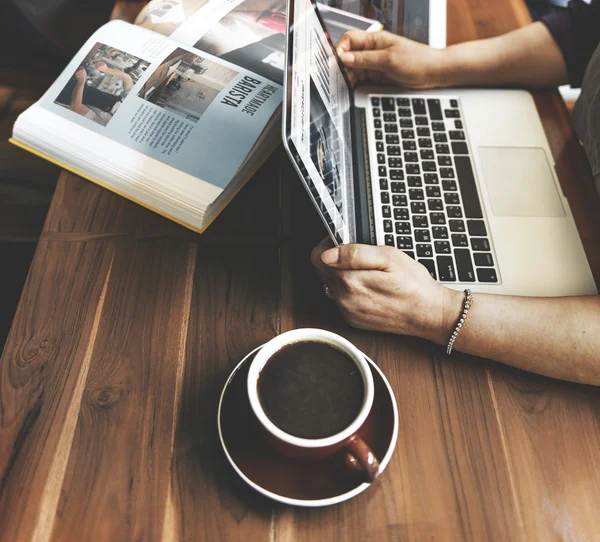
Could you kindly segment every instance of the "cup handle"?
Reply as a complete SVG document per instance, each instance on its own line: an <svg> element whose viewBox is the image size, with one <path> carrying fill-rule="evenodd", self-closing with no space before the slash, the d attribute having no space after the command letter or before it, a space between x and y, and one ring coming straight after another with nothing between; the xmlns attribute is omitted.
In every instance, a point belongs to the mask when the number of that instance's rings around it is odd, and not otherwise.
<svg viewBox="0 0 600 542"><path fill-rule="evenodd" d="M344 463L347 468L352 471L357 472L362 474L368 483L373 482L379 473L379 462L375 455L366 443L359 437L359 436L355 435L346 443L344 450Z"/></svg>

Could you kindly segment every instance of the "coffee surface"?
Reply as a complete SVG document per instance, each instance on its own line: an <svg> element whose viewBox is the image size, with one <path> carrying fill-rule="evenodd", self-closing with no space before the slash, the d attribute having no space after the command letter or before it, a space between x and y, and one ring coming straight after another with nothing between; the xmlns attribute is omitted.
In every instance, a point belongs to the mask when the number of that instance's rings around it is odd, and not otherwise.
<svg viewBox="0 0 600 542"><path fill-rule="evenodd" d="M354 421L360 411L364 397L364 387L360 370L349 356L336 348L314 340L289 344L274 354L262 370L258 382L258 394L261 405L266 415L278 428L294 436L312 439L329 437L342 431Z"/></svg>

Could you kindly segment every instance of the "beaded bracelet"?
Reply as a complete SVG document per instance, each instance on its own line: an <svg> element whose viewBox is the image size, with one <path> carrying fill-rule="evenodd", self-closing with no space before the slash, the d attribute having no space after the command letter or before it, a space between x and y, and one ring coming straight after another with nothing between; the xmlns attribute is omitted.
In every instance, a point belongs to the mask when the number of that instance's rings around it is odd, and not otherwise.
<svg viewBox="0 0 600 542"><path fill-rule="evenodd" d="M464 292L466 295L463 304L463 308L462 313L454 331L448 343L446 353L450 356L455 341L467 317L472 300L472 293L470 289L465 289Z"/></svg>

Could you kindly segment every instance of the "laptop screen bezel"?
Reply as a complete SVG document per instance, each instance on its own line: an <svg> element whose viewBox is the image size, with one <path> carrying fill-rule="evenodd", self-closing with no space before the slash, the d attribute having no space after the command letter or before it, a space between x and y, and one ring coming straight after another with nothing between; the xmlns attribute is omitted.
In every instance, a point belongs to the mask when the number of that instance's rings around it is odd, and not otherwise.
<svg viewBox="0 0 600 542"><path fill-rule="evenodd" d="M287 15L285 60L286 60L284 79L284 101L282 109L282 130L283 144L290 155L295 168L302 180L308 193L333 241L337 245L343 244L341 235L330 227L319 203L315 198L311 190L312 179L304 167L299 153L296 148L291 136L291 114L293 85L291 84L293 64L294 20L295 0L287 0ZM354 113L355 108L353 90L344 67L339 58L336 50L320 14L315 0L299 0L301 1L309 1L330 46L333 51L335 60L341 72L349 93L350 103L350 139L352 143L352 153L356 152L354 141L355 128ZM356 195L358 174L356 160L352 159L353 175L352 193ZM352 221L353 227L356 223L356 216L353 212L352 215L344 217L347 221ZM349 244L357 241L356 237L349 239ZM354 226L351 231L356 231Z"/></svg>

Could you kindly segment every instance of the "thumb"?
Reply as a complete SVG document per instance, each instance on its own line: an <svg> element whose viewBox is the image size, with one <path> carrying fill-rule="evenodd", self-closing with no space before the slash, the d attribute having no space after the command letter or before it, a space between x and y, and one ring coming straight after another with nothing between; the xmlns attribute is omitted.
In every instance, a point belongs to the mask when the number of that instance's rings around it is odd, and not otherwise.
<svg viewBox="0 0 600 542"><path fill-rule="evenodd" d="M354 244L350 244L330 249L324 252L321 257L323 262L331 267L348 270L378 270L385 271L392 265L392 259L389 247L374 246Z"/></svg>
<svg viewBox="0 0 600 542"><path fill-rule="evenodd" d="M383 71L390 68L390 55L388 51L384 49L385 50L346 51L339 54L340 59L345 66L356 69L365 69L379 71Z"/></svg>

